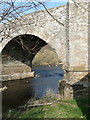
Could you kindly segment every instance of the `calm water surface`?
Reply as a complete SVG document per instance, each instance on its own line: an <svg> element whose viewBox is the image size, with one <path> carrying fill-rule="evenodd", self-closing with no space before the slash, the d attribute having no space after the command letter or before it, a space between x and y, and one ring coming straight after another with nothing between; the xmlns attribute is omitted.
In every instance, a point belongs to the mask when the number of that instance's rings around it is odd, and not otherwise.
<svg viewBox="0 0 90 120"><path fill-rule="evenodd" d="M61 66L40 66L36 67L33 67L33 71L35 71L36 75L36 77L32 79L31 78L20 80L13 81L3 82L3 86L7 86L8 88L8 89L4 91L2 96L3 100L2 99L3 105L3 112L9 110L11 108L13 108L19 105L23 105L24 104L31 98L37 97L38 98L43 97L46 90L50 88L51 89L53 89L57 94L58 92L58 80L63 79L63 69L62 71Z"/></svg>

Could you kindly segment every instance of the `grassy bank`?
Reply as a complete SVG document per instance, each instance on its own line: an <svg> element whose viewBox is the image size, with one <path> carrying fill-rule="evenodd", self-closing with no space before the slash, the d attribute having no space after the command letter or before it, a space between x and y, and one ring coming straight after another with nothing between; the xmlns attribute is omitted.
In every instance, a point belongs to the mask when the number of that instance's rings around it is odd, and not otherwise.
<svg viewBox="0 0 90 120"><path fill-rule="evenodd" d="M60 60L59 60L57 55L53 49L51 49L51 47L47 45L48 46L43 47L36 55L32 63L34 64L32 65L53 65L60 64Z"/></svg>
<svg viewBox="0 0 90 120"><path fill-rule="evenodd" d="M13 109L8 112L6 116L6 117L13 118L86 118L86 115L83 115L82 109L79 107L78 106L76 100L67 100L61 101L63 100L57 100L59 101L54 101L52 105L45 106L44 104L44 106L29 108L27 106L27 109L19 110L21 109L17 110L19 109ZM86 105L85 107L87 101L85 99L77 101L81 103L81 106L83 106L85 111L86 111L87 114L87 110Z"/></svg>

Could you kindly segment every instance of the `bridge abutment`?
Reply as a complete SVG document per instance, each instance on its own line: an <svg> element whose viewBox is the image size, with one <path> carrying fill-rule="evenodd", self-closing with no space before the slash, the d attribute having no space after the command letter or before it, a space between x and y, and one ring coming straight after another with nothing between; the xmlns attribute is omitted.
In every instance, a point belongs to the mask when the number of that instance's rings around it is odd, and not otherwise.
<svg viewBox="0 0 90 120"><path fill-rule="evenodd" d="M81 0L75 0L75 3L73 0L69 0L69 2L67 6L67 12L66 29L66 45L67 43L66 50L66 66L63 66L64 72L64 80L59 83L59 87L60 85L62 89L60 92L62 98L67 99L71 99L75 97L75 93L77 93L77 91L81 91L81 92L86 89L88 89L88 84L89 66L89 47L89 25L88 27L89 19L89 13L90 13L89 9L90 5L89 6L89 1ZM64 87L63 85L64 83ZM78 89L75 89L76 88Z"/></svg>

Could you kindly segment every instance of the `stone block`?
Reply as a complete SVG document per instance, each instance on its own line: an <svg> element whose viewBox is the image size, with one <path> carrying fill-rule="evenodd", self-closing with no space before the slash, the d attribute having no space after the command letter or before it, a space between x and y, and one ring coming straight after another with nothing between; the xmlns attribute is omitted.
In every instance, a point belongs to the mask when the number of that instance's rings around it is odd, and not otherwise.
<svg viewBox="0 0 90 120"><path fill-rule="evenodd" d="M59 83L58 87L59 85L59 91L61 98L62 99L66 100L73 99L73 89L69 82L65 81L67 80L63 80L61 81L60 79Z"/></svg>

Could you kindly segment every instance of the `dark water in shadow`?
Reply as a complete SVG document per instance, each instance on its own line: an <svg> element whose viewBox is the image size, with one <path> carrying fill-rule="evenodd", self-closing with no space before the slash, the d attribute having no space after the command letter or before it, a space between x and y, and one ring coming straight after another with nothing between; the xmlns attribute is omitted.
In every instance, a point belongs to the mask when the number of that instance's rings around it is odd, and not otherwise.
<svg viewBox="0 0 90 120"><path fill-rule="evenodd" d="M38 76L32 79L30 78L21 80L17 80L13 81L3 82L3 86L7 86L8 88L8 89L4 91L2 95L3 111L4 112L8 110L17 106L25 104L30 98L37 97L39 98L43 96L46 90L50 88L51 89L53 89L57 94L58 92L58 80L63 79L63 69L62 71L61 66L50 66L52 67L46 66L37 66L39 67L34 67L33 70L35 71L36 75Z"/></svg>

